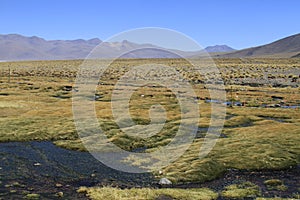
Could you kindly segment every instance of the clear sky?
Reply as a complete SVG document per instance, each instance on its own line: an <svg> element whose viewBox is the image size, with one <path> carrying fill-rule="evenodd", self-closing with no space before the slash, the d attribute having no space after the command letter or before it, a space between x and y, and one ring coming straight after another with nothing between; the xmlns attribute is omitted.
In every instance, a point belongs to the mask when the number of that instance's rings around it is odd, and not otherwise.
<svg viewBox="0 0 300 200"><path fill-rule="evenodd" d="M82 0L0 0L0 20L1 18L0 34L16 33L28 36L38 36L48 40L57 39L88 39L97 37L104 40L120 32L135 28L146 27L160 27L172 29L183 33L191 37L204 47L217 44L226 44L234 48L239 49L264 44L300 32L300 0L188 0Z"/></svg>

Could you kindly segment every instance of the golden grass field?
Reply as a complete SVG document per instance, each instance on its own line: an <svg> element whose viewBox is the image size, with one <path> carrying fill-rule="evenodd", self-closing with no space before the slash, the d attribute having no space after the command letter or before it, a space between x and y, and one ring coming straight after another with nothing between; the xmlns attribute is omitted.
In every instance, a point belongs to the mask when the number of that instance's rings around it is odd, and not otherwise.
<svg viewBox="0 0 300 200"><path fill-rule="evenodd" d="M180 158L163 169L162 173L152 172L158 177L166 177L175 183L204 182L218 177L230 168L243 169L282 169L298 165L300 161L300 109L274 108L259 107L263 104L269 105L278 104L283 101L285 105L300 105L300 88L294 85L299 81L300 59L259 59L243 60L237 59L215 59L216 63L226 84L227 100L245 102L244 106L226 107L226 119L221 137L211 152L203 159L198 159L199 150L203 142L203 137L196 137L191 146ZM75 77L82 60L70 61L32 61L0 63L0 142L14 141L49 140L62 147L75 150L86 151L80 140L93 145L93 136L79 138L74 125L72 111L72 94ZM96 99L95 104L99 123L111 142L126 150L131 150L142 147L146 147L148 152L154 151L161 146L169 143L176 133L180 122L180 112L178 102L172 93L166 88L157 88L143 87L134 93L130 102L130 113L135 122L142 125L149 124L149 109L152 104L162 104L167 112L167 121L162 130L156 135L149 138L134 138L123 133L118 127L112 115L110 98L116 82L129 66L152 61L154 60L136 60L130 59L117 61L108 71L96 89L96 93L100 98ZM195 199L193 195L204 195L203 199L216 199L218 195L211 191L204 189L194 190L188 194L183 191L173 191L169 189L151 192L147 189L128 191L104 188L83 189L93 199L101 199L100 194L113 199L130 199L130 195L146 195L148 199L152 199L161 193L173 196L178 199ZM193 77L193 73L185 71L185 61L177 59L158 59L154 62L170 65L181 71L185 77L191 81L196 94L200 112L199 128L207 128L210 122L211 114L210 103L205 103L205 99L210 99L209 93L203 83L203 77ZM252 79L262 80L262 84L257 87L253 84L245 84ZM230 190L238 186L233 186L221 194L230 195ZM281 80L281 87L275 87L277 78ZM275 99L271 96L279 96L284 100ZM243 78L248 81L242 83Z"/></svg>

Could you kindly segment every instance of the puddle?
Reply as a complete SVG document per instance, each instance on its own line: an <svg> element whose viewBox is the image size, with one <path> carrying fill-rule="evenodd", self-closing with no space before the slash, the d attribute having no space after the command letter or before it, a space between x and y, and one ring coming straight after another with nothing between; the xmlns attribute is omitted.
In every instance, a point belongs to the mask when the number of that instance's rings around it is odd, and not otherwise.
<svg viewBox="0 0 300 200"><path fill-rule="evenodd" d="M208 127L198 127L197 133L196 134L196 138L204 138L206 135L209 129ZM214 130L220 129L221 128L211 127L210 129L210 133L213 134L214 134ZM227 138L227 136L225 134L221 133L219 137L222 138Z"/></svg>
<svg viewBox="0 0 300 200"><path fill-rule="evenodd" d="M281 106L281 108L294 109L300 108L300 105L293 105L289 106Z"/></svg>
<svg viewBox="0 0 300 200"><path fill-rule="evenodd" d="M243 106L243 103L242 103L238 101L230 102L232 101L226 101L224 102L220 100L212 99L207 99L203 102L207 103L211 103L222 104L227 106L231 106L233 104L235 106Z"/></svg>
<svg viewBox="0 0 300 200"><path fill-rule="evenodd" d="M68 196L76 199L80 195L76 193L76 189L80 186L109 185L121 187L148 187L158 182L149 174L137 174L121 172L110 168L106 166L97 160L87 152L81 152L64 149L56 146L50 142L11 142L7 143L0 143L0 198L15 195L16 199L22 198L25 191L30 189L30 192L37 193L46 198L61 190ZM17 182L25 187L19 188L12 188L17 191L13 194L9 193L10 189L9 185L13 182ZM57 183L62 184L63 189L55 186Z"/></svg>
<svg viewBox="0 0 300 200"><path fill-rule="evenodd" d="M222 103L222 101L218 100L211 99L207 99L206 98L205 103Z"/></svg>
<svg viewBox="0 0 300 200"><path fill-rule="evenodd" d="M250 108L262 108L260 107L267 108L280 108L291 109L295 109L300 108L300 105L289 105L273 104L261 104L261 105L253 107ZM207 99L203 101L206 103L211 103L222 104L227 106L231 106L232 104L237 107L241 107L244 106L244 103L238 101L232 102L228 102L230 101L223 102L219 100L211 99Z"/></svg>
<svg viewBox="0 0 300 200"><path fill-rule="evenodd" d="M145 153L147 149L147 147L146 146L137 148L131 150L131 152L138 153Z"/></svg>

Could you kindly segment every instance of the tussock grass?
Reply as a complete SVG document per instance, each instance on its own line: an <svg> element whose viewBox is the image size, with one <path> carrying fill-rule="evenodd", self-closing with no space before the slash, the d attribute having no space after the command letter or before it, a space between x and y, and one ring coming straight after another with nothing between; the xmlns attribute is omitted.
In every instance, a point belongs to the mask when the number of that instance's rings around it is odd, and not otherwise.
<svg viewBox="0 0 300 200"><path fill-rule="evenodd" d="M36 200L40 199L40 195L39 194L31 193L33 194L28 194L23 198L26 199L32 200Z"/></svg>
<svg viewBox="0 0 300 200"><path fill-rule="evenodd" d="M111 199L112 200L133 200L135 199L154 200L161 196L165 196L170 197L174 199L187 200L192 200L196 199L203 200L210 200L217 199L218 195L217 193L211 190L206 188L192 189L156 189L144 188L122 189L108 187L98 188L91 188L81 187L76 191L82 193L87 193L87 196L93 200Z"/></svg>
<svg viewBox="0 0 300 200"><path fill-rule="evenodd" d="M283 191L287 190L287 186L285 186L283 182L281 180L277 179L269 179L271 180L266 180L264 183L267 187L268 190L278 190Z"/></svg>
<svg viewBox="0 0 300 200"><path fill-rule="evenodd" d="M246 169L282 169L294 166L300 163L300 147L299 149L300 139L299 137L300 129L299 123L283 123L272 120L257 119L259 118L250 116L247 120L250 118L253 123L251 126L245 127L225 128L225 133L229 138L220 138L210 153L202 160L198 159L200 147L203 143L202 139L195 140L188 151L176 161L169 166L165 168L163 176L167 177L175 182L181 182L198 181L203 182L214 178L225 172L227 168ZM285 110L285 116L290 112L290 117L295 118L299 117L299 113L293 110ZM237 115L236 109L230 111ZM247 108L242 112L246 112ZM254 110L251 114L255 114Z"/></svg>
<svg viewBox="0 0 300 200"><path fill-rule="evenodd" d="M254 198L261 195L260 194L260 190L258 186L250 182L245 182L240 184L236 184L230 185L225 187L225 190L221 192L221 196L225 198L226 199L237 199Z"/></svg>

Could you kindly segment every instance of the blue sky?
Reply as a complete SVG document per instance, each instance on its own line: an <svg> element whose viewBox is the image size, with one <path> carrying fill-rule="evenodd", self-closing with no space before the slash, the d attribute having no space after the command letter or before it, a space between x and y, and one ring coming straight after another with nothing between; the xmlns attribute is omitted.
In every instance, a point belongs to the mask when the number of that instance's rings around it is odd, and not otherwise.
<svg viewBox="0 0 300 200"><path fill-rule="evenodd" d="M300 32L300 28L299 24L300 18L300 0L237 0L177 0L106 0L108 1L95 0L0 0L0 7L1 8L0 15L1 23L0 34L16 33L28 36L38 36L49 40L56 39L88 39L97 37L104 40L120 32L135 28L148 27L159 27L171 29L184 33L195 40L204 47L209 45L222 44L226 44L238 49L264 44Z"/></svg>

